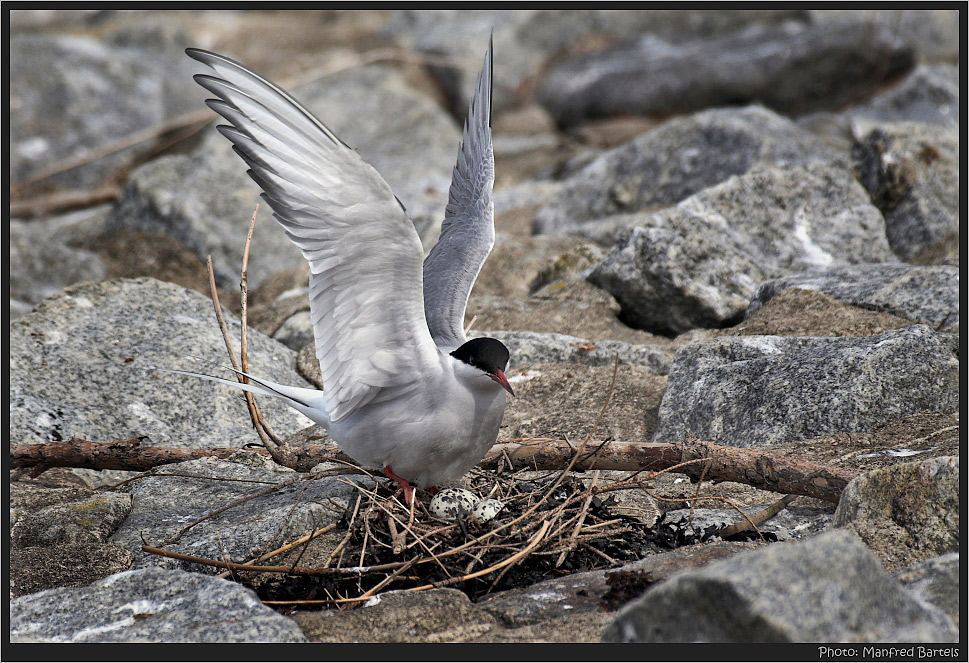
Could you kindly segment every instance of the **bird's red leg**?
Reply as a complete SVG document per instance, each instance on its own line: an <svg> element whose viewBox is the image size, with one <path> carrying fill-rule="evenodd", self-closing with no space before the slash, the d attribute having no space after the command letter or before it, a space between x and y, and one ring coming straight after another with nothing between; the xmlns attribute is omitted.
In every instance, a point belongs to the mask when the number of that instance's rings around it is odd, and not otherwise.
<svg viewBox="0 0 969 663"><path fill-rule="evenodd" d="M394 474L389 465L383 468L383 471L386 476L399 483L403 490L406 504L411 504L413 500L413 489L408 481Z"/></svg>

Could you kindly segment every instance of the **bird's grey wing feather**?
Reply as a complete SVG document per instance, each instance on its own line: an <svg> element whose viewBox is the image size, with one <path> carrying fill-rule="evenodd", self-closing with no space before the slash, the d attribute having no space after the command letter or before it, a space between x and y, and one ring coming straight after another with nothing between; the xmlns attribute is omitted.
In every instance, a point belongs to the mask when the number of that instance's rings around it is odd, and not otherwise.
<svg viewBox="0 0 969 663"><path fill-rule="evenodd" d="M464 329L464 316L469 295L483 263L493 247L495 237L492 192L494 177L494 162L491 133L492 46L490 42L464 127L463 138L454 170L440 238L425 260L423 265L425 315L430 333L437 347L448 350L461 346L466 340Z"/></svg>
<svg viewBox="0 0 969 663"><path fill-rule="evenodd" d="M423 311L421 244L413 225L388 185L375 170L281 88L227 57L191 48L186 54L212 68L217 76L197 75L194 80L218 97L205 102L231 124L218 127L249 166L249 174L260 187L278 222L310 264L310 304L318 357L324 384L324 403L330 421L339 421L372 399L381 388L408 383L437 360L438 352L427 329Z"/></svg>

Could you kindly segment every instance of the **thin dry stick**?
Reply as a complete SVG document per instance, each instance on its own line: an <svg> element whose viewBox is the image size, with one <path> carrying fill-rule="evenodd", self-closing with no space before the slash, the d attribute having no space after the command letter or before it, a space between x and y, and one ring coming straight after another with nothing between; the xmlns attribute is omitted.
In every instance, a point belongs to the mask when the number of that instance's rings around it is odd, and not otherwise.
<svg viewBox="0 0 969 663"><path fill-rule="evenodd" d="M587 511L595 494L593 492L598 481L600 471L595 469L589 490L589 494L586 498L580 511L580 515L573 531L569 538L569 542L566 549L560 555L555 564L555 568L559 568L564 561L568 553L575 548L576 542L576 538L584 523Z"/></svg>
<svg viewBox="0 0 969 663"><path fill-rule="evenodd" d="M602 557L611 565L619 565L618 561L609 556L605 553L583 542L579 542L579 546L598 555Z"/></svg>
<svg viewBox="0 0 969 663"><path fill-rule="evenodd" d="M316 529L310 533L276 549L251 560L245 563L252 565L280 555L321 535L329 532L337 528L337 524L333 523L322 528ZM225 578L231 572L227 571L218 575Z"/></svg>
<svg viewBox="0 0 969 663"><path fill-rule="evenodd" d="M241 368L244 373L249 373L248 359L247 324L248 283L247 278L248 261L254 228L259 208L258 202L254 209L251 219L244 250L240 282L241 300L241 327L240 350ZM279 446L283 446L287 443L277 435L272 430L255 401L253 393L244 392L251 411L255 415L254 426L262 428L270 439ZM240 380L244 383L250 382L246 376L240 376Z"/></svg>
<svg viewBox="0 0 969 663"><path fill-rule="evenodd" d="M431 557L449 577L450 573L444 564L440 562L438 558L424 540L412 530L410 526L404 523L393 514L392 510L385 507L376 499L376 490L372 497L374 505L383 511L392 519L402 526L405 532L410 533L419 543ZM362 557L361 562L362 565Z"/></svg>
<svg viewBox="0 0 969 663"><path fill-rule="evenodd" d="M133 133L105 145L99 149L74 158L65 160L43 169L11 186L15 192L55 175L62 173L101 159L123 150L151 140L171 131L199 123L210 121L214 116L212 112L207 109L181 115L171 120Z"/></svg>
<svg viewBox="0 0 969 663"><path fill-rule="evenodd" d="M700 491L707 472L711 465L712 461L709 461L703 465L700 476L697 481L697 485L694 494L694 500L700 496ZM689 517L689 522L692 524L694 517L694 504L691 500L690 504Z"/></svg>
<svg viewBox="0 0 969 663"><path fill-rule="evenodd" d="M207 258L207 266L209 275L211 296L231 364L236 371L240 371L241 367L236 357L232 347L227 326L223 317L216 287L214 273L210 254ZM278 464L285 466L284 459L278 449L270 440L262 427L258 425L259 417L254 408L254 401L247 397L250 395L246 392L246 402L255 430L262 441L267 451ZM236 377L241 383L244 378L237 373Z"/></svg>
<svg viewBox="0 0 969 663"><path fill-rule="evenodd" d="M217 540L222 558L224 562L229 563L229 559L224 547L222 540L221 533L217 531ZM238 579L236 578L234 570L230 568L227 572L232 576L233 581L238 582Z"/></svg>
<svg viewBox="0 0 969 663"><path fill-rule="evenodd" d="M309 549L309 543L311 539L316 537L305 536L300 538L305 544L300 551L292 565L294 569L298 565L306 551ZM326 506L321 511L320 515L313 527L313 532L316 532L320 523L327 512Z"/></svg>
<svg viewBox="0 0 969 663"><path fill-rule="evenodd" d="M340 543L332 552L324 564L324 568L329 567L330 563L337 554L341 552L352 536L353 528L357 515L362 497L362 494L358 494L355 506L348 524L347 533Z"/></svg>
<svg viewBox="0 0 969 663"><path fill-rule="evenodd" d="M98 187L89 191L80 191L72 190L34 198L24 201L14 201L9 204L9 216L13 218L23 218L36 217L77 208L82 208L116 200L120 196L122 191L119 186L111 184Z"/></svg>
<svg viewBox="0 0 969 663"><path fill-rule="evenodd" d="M376 594L379 591L388 585L395 579L414 565L419 560L419 555L406 562L402 567L395 570L383 580L356 599L362 601L370 598Z"/></svg>
<svg viewBox="0 0 969 663"><path fill-rule="evenodd" d="M748 517L750 523L759 524L771 518L785 508L799 496L796 495L786 495L764 509ZM717 531L717 535L724 539L746 530L750 527L749 523L745 521L740 521Z"/></svg>
<svg viewBox="0 0 969 663"><path fill-rule="evenodd" d="M493 572L511 564L516 563L532 552L539 544L542 540L549 527L548 521L544 521L540 530L533 538L531 542L525 548L515 555L491 567L460 577L450 578L430 584L408 589L403 591L418 591L436 588L449 585L483 576Z"/></svg>
<svg viewBox="0 0 969 663"><path fill-rule="evenodd" d="M156 547L144 545L141 550L149 553L170 558L213 567L260 573L277 573L301 575L348 575L395 570L407 562L394 562L377 565L345 568L336 567L322 568L292 568L291 565L267 566L227 562L189 555Z"/></svg>

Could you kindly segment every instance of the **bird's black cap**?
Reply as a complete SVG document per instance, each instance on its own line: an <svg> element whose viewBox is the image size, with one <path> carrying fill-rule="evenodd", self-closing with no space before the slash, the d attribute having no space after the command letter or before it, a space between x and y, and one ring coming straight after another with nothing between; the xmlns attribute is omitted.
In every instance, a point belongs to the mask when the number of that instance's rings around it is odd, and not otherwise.
<svg viewBox="0 0 969 663"><path fill-rule="evenodd" d="M469 340L451 353L452 356L491 375L496 375L506 368L510 354L506 346L497 339L484 337Z"/></svg>

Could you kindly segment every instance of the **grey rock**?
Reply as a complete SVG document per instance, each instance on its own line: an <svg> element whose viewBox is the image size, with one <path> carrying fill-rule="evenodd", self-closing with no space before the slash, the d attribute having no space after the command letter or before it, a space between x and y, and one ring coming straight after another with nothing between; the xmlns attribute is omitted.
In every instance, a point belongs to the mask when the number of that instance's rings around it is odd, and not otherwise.
<svg viewBox="0 0 969 663"><path fill-rule="evenodd" d="M111 492L101 492L82 500L55 505L21 516L11 530L10 545L19 548L69 544L105 542L127 516L131 508L131 498L127 495Z"/></svg>
<svg viewBox="0 0 969 663"><path fill-rule="evenodd" d="M8 282L10 290L11 320L29 311L35 304L65 287L83 281L91 281L104 279L107 271L104 263L94 252L73 246L73 242L99 234L105 226L110 208L104 205L72 213L28 221L11 220L9 224L9 263Z"/></svg>
<svg viewBox="0 0 969 663"><path fill-rule="evenodd" d="M656 413L666 385L666 378L649 368L637 366L620 366L615 371L612 365L595 366L571 364L536 364L511 370L509 380L517 395L507 405L502 424L502 439L532 437L577 440L585 439L593 429L595 439L648 440L656 427Z"/></svg>
<svg viewBox="0 0 969 663"><path fill-rule="evenodd" d="M898 263L851 266L815 274L795 274L765 281L759 286L750 303L745 318L749 318L780 292L792 288L820 291L842 302L868 310L891 313L937 328L948 329L959 325L959 272L956 266L929 266L921 267Z"/></svg>
<svg viewBox="0 0 969 663"><path fill-rule="evenodd" d="M10 52L21 55L10 59L10 161L11 177L14 183L58 162L95 152L109 143L197 108L205 96L182 82L195 70L184 56L178 58L141 45L126 47L114 46L82 36L43 34L14 35L10 41ZM132 156L132 150L128 149L58 175L50 180L62 186L83 187L95 186ZM172 38L182 39L181 48L190 45L183 33Z"/></svg>
<svg viewBox="0 0 969 663"><path fill-rule="evenodd" d="M580 55L557 62L542 81L538 97L563 126L570 126L586 119L622 114L676 114L713 106L757 102L787 114L839 106L849 99L872 89L881 81L912 66L912 51L884 25L872 26L856 17L817 26L791 20L780 24L756 24L732 33L673 44L650 35L600 51Z"/></svg>
<svg viewBox="0 0 969 663"><path fill-rule="evenodd" d="M632 328L619 321L616 316L621 310L612 295L583 280L575 280L549 286L526 298L515 298L507 296L472 296L468 303L466 321L478 317L473 329L512 330L525 330L541 332L561 333L592 340L619 340L635 344L649 344L668 340L644 331Z"/></svg>
<svg viewBox="0 0 969 663"><path fill-rule="evenodd" d="M131 567L134 557L130 551L112 544L99 542L85 542L10 549L9 554L11 595L15 597L36 593L56 587L81 587Z"/></svg>
<svg viewBox="0 0 969 663"><path fill-rule="evenodd" d="M669 372L669 353L655 346L630 344L620 341L591 341L563 334L509 331L471 332L470 337L484 336L496 338L507 346L511 354L510 366L519 366L531 364L574 364L596 366L612 366L618 354L619 364L645 367L662 376Z"/></svg>
<svg viewBox="0 0 969 663"><path fill-rule="evenodd" d="M542 204L561 191L562 185L556 182L544 180L528 180L513 186L494 191L495 218L507 213L524 208L534 207Z"/></svg>
<svg viewBox="0 0 969 663"><path fill-rule="evenodd" d="M758 167L707 189L662 212L621 217L620 224L636 224L620 232L616 245L588 276L589 281L613 294L622 307L621 319L629 325L660 333L680 333L696 327L723 327L739 320L759 283L771 277L802 270L818 270L846 264L892 260L893 255L884 238L884 221L861 187L843 171L819 165L808 167ZM610 228L618 227L613 216Z"/></svg>
<svg viewBox="0 0 969 663"><path fill-rule="evenodd" d="M198 293L148 278L78 284L40 303L32 313L10 324L9 437L19 443L38 443L75 437L99 442L144 436L149 444L182 448L207 448L258 442L238 389L163 372L162 367L206 371L226 362L224 343L209 300ZM251 372L285 384L308 386L295 371L295 352L251 329L248 335ZM261 399L261 409L281 436L304 428L311 422L276 399ZM118 481L117 471L104 471L76 470L90 481ZM239 339L239 322L230 315L225 315L231 338ZM193 356L210 363L200 366Z"/></svg>
<svg viewBox="0 0 969 663"><path fill-rule="evenodd" d="M583 9L463 10L401 10L394 13L385 26L384 33L409 47L431 55L446 56L455 61L467 63L467 69L435 67L434 72L453 99L453 111L458 116L463 116L473 93L477 66L493 31L495 62L493 109L499 111L520 102L535 84L543 66L554 55L574 49L577 45L594 39L621 40L648 33L673 41L732 32L745 25L778 22L794 18L807 19L807 13L799 10L721 10L702 12L684 12L676 10L658 10L642 11Z"/></svg>
<svg viewBox="0 0 969 663"><path fill-rule="evenodd" d="M438 237L460 137L455 121L433 101L407 86L401 73L379 64L343 71L291 90L295 97L382 174L406 208L427 247ZM164 157L145 164L131 175L112 217L112 227L168 232L201 257L211 253L219 284L228 287L238 281L248 221L259 198L257 186L247 177L245 164L234 154L228 141L212 129L193 155ZM262 205L253 240L248 274L250 286L255 287L275 271L299 266L305 261ZM188 78L183 85L196 87Z"/></svg>
<svg viewBox="0 0 969 663"><path fill-rule="evenodd" d="M848 160L790 121L762 107L752 106L738 109L714 109L671 120L623 145L605 152L565 179L561 192L540 208L535 217L534 228L536 233L567 232L578 226L610 215L652 210L677 203L704 189L746 172L756 165L792 166L822 163L835 167L850 168Z"/></svg>
<svg viewBox="0 0 969 663"><path fill-rule="evenodd" d="M115 10L93 9L88 10L76 9L67 12L56 9L22 9L10 11L10 24L11 32L86 27L98 24L119 14L125 13L125 10Z"/></svg>
<svg viewBox="0 0 969 663"><path fill-rule="evenodd" d="M11 531L20 518L26 515L53 505L74 501L92 495L92 490L76 487L60 487L56 488L17 481L9 483L9 503L10 523Z"/></svg>
<svg viewBox="0 0 969 663"><path fill-rule="evenodd" d="M925 64L917 67L897 85L870 100L851 107L841 112L818 111L801 115L795 120L799 126L813 133L845 153L849 153L855 138L864 136L883 123L904 121L925 123L951 127L959 127L959 76L958 67L948 64Z"/></svg>
<svg viewBox="0 0 969 663"><path fill-rule="evenodd" d="M314 332L309 311L304 310L298 312L286 319L272 337L284 345L297 352L310 343L314 343Z"/></svg>
<svg viewBox="0 0 969 663"><path fill-rule="evenodd" d="M881 124L861 138L853 147L852 154L856 162L860 180L884 214L888 240L895 254L907 260L916 257L946 235L958 229L960 217L959 196L960 133L957 125L953 127L910 122Z"/></svg>
<svg viewBox="0 0 969 663"><path fill-rule="evenodd" d="M340 519L346 501L358 493L340 477L328 477L312 480L274 465L272 461L251 452L240 452L228 460L203 459L164 466L149 477L137 481L130 490L132 505L130 515L111 537L111 542L134 552L136 567L159 566L211 573L218 569L141 552L144 539L155 545L173 538L187 525L239 499L259 493L275 483L280 489L252 498L195 525L175 542L164 546L169 550L212 559L224 559L244 563L264 552ZM373 481L365 477L352 477L355 484L372 489Z"/></svg>
<svg viewBox="0 0 969 663"><path fill-rule="evenodd" d="M233 582L183 571L148 568L115 574L86 587L50 590L17 599L10 603L10 637L13 642L189 642L193 643L238 642L306 642L295 622L262 605L254 593Z"/></svg>
<svg viewBox="0 0 969 663"><path fill-rule="evenodd" d="M960 585L960 552L953 552L932 558L898 571L893 577L917 597L941 609L957 624L959 623Z"/></svg>
<svg viewBox="0 0 969 663"><path fill-rule="evenodd" d="M730 542L713 542L703 545L685 546L675 550L659 552L615 569L580 572L539 582L524 588L508 590L487 596L479 602L481 608L495 616L503 625L514 628L546 622L564 614L573 618L584 613L596 613L611 621L608 611L616 610L615 602L621 604L639 595L630 596L630 578L636 578L643 585L662 581L681 571L698 567L731 557L749 548L751 544Z"/></svg>
<svg viewBox="0 0 969 663"><path fill-rule="evenodd" d="M865 135L879 123L907 121L958 127L960 119L959 106L960 91L958 66L950 64L925 64L916 68L897 86L866 103L860 104L845 111L840 115L852 123L855 135Z"/></svg>
<svg viewBox="0 0 969 663"><path fill-rule="evenodd" d="M958 640L958 628L943 612L919 602L886 574L875 557L856 537L846 532L830 532L799 542L773 545L758 551L747 552L694 571L686 571L647 590L642 597L622 610L603 635L603 642L951 642Z"/></svg>
<svg viewBox="0 0 969 663"><path fill-rule="evenodd" d="M912 263L918 265L949 265L958 267L960 263L961 244L959 231L955 230L947 234L913 259Z"/></svg>
<svg viewBox="0 0 969 663"><path fill-rule="evenodd" d="M867 337L788 337L770 336L724 337L692 343L681 348L675 355L659 412L659 424L653 442L674 443L692 434L713 443L746 448L767 446L839 432L869 431L888 420L923 411L946 413L959 410L959 341L952 334L935 332L926 326L918 325Z"/></svg>
<svg viewBox="0 0 969 663"><path fill-rule="evenodd" d="M959 515L960 489L958 456L944 456L870 471L852 480L843 492L831 526L851 529L880 557L887 568L892 571L907 565L959 549Z"/></svg>
<svg viewBox="0 0 969 663"><path fill-rule="evenodd" d="M960 52L960 17L958 11L954 9L865 9L864 16L866 23L870 25L872 30L876 30L880 27L886 27L913 50L920 61L958 60ZM846 19L854 19L860 13L853 9L820 9L809 11L810 21L822 27L832 23L839 23Z"/></svg>
<svg viewBox="0 0 969 663"><path fill-rule="evenodd" d="M496 238L495 246L476 278L471 294L472 298L483 296L513 296L523 298L537 293L547 287L558 289L583 277L585 272L602 257L603 251L594 244L570 236L535 236L501 235Z"/></svg>
<svg viewBox="0 0 969 663"><path fill-rule="evenodd" d="M141 11L134 14L110 29L104 35L104 41L115 46L147 49L164 54L178 62L183 62L185 46L194 43L194 36L185 30L181 21L172 14Z"/></svg>

